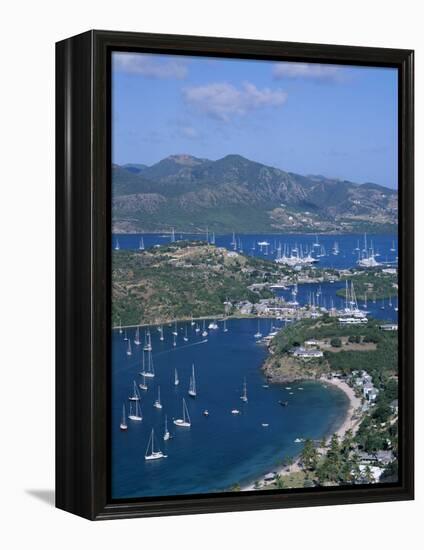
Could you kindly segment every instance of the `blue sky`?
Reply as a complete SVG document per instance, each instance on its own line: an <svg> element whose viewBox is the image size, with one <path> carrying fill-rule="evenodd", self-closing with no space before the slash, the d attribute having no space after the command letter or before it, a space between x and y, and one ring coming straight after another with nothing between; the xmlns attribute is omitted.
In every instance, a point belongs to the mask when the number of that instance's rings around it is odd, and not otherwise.
<svg viewBox="0 0 424 550"><path fill-rule="evenodd" d="M317 174L359 182L372 182L397 188L397 69L263 61L223 59L115 52L113 56L112 97L113 162L120 164L131 163L153 164L170 155L184 153L213 160L235 153L262 163L300 174Z"/></svg>

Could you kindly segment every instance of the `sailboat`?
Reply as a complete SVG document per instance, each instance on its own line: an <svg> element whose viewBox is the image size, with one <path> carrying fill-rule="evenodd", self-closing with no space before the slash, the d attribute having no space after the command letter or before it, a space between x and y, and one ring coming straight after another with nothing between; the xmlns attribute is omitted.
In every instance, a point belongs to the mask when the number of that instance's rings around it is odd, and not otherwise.
<svg viewBox="0 0 424 550"><path fill-rule="evenodd" d="M147 352L147 368L145 368L144 357L144 350L143 352L143 370L140 374L145 377L148 378L154 378L155 374L154 371L153 360L152 356L151 351Z"/></svg>
<svg viewBox="0 0 424 550"><path fill-rule="evenodd" d="M315 241L312 246L318 248L322 245L319 244L318 238L318 235L315 235Z"/></svg>
<svg viewBox="0 0 424 550"><path fill-rule="evenodd" d="M200 327L197 323L196 325L195 330L196 333L200 332Z"/></svg>
<svg viewBox="0 0 424 550"><path fill-rule="evenodd" d="M186 427L190 428L191 426L191 422L188 410L185 399L183 397L183 418L181 419L176 419L173 421L176 426L182 427Z"/></svg>
<svg viewBox="0 0 424 550"><path fill-rule="evenodd" d="M159 330L160 334L160 341L163 341L164 340L163 327L164 326L160 326Z"/></svg>
<svg viewBox="0 0 424 550"><path fill-rule="evenodd" d="M177 322L175 320L175 324L174 331L171 333L175 336L179 335L178 334Z"/></svg>
<svg viewBox="0 0 424 550"><path fill-rule="evenodd" d="M135 401L135 409L133 412L133 404L134 403L130 402L130 411L128 417L130 420L137 421L142 421L142 416L140 407L138 401Z"/></svg>
<svg viewBox="0 0 424 550"><path fill-rule="evenodd" d="M187 330L187 325L185 328L185 334L183 338L183 339L186 343L188 341Z"/></svg>
<svg viewBox="0 0 424 550"><path fill-rule="evenodd" d="M167 417L165 414L165 424L164 431L163 440L166 441L170 439L170 433L168 429L167 422Z"/></svg>
<svg viewBox="0 0 424 550"><path fill-rule="evenodd" d="M119 334L122 334L123 332L122 327L122 323L120 318L119 321Z"/></svg>
<svg viewBox="0 0 424 550"><path fill-rule="evenodd" d="M137 391L137 386L135 381L133 381L133 394L129 396L128 400L129 399L131 401L138 401L140 400L140 396L138 390Z"/></svg>
<svg viewBox="0 0 424 550"><path fill-rule="evenodd" d="M152 427L152 430L148 443L145 454L145 460L155 460L168 457L166 456L168 455L163 454L163 452L159 450L155 451L154 448L154 430Z"/></svg>
<svg viewBox="0 0 424 550"><path fill-rule="evenodd" d="M173 346L176 347L176 337L177 337L174 333L173 338Z"/></svg>
<svg viewBox="0 0 424 550"><path fill-rule="evenodd" d="M120 240L116 239L115 247L115 251L116 249L117 251L120 250L120 246L119 241Z"/></svg>
<svg viewBox="0 0 424 550"><path fill-rule="evenodd" d="M128 344L126 354L129 356L133 355L132 354L131 346L131 342L128 338Z"/></svg>
<svg viewBox="0 0 424 550"><path fill-rule="evenodd" d="M137 327L136 330L134 340L134 344L136 345L140 345L141 343L139 333L139 327Z"/></svg>
<svg viewBox="0 0 424 550"><path fill-rule="evenodd" d="M392 247L390 248L390 252L395 252L396 250L395 246L395 242L393 239L392 243Z"/></svg>
<svg viewBox="0 0 424 550"><path fill-rule="evenodd" d="M174 385L177 386L179 385L179 381L177 369L175 367L174 376Z"/></svg>
<svg viewBox="0 0 424 550"><path fill-rule="evenodd" d="M205 320L203 320L203 329L202 336L204 337L208 336L208 332L207 332L205 324Z"/></svg>
<svg viewBox="0 0 424 550"><path fill-rule="evenodd" d="M211 244L215 245L215 234L214 232L212 233Z"/></svg>
<svg viewBox="0 0 424 550"><path fill-rule="evenodd" d="M160 396L160 386L158 386L158 396L156 400L155 401L153 406L158 409L162 409L162 406Z"/></svg>
<svg viewBox="0 0 424 550"><path fill-rule="evenodd" d="M146 383L146 377L144 373L142 374L143 380L143 382L138 385L139 388L144 391L148 391L148 387Z"/></svg>
<svg viewBox="0 0 424 550"><path fill-rule="evenodd" d="M254 336L254 338L256 338L257 339L262 337L262 333L260 331L260 322L258 319L258 329Z"/></svg>
<svg viewBox="0 0 424 550"><path fill-rule="evenodd" d="M392 305L391 295L389 295L389 303L388 304L391 309Z"/></svg>
<svg viewBox="0 0 424 550"><path fill-rule="evenodd" d="M228 332L228 329L226 325L226 319L224 319L224 323L223 332Z"/></svg>
<svg viewBox="0 0 424 550"><path fill-rule="evenodd" d="M143 250L145 249L143 237L141 237L139 243L139 250Z"/></svg>
<svg viewBox="0 0 424 550"><path fill-rule="evenodd" d="M216 330L218 329L218 325L215 320L214 320L209 323L208 328L210 330Z"/></svg>
<svg viewBox="0 0 424 550"><path fill-rule="evenodd" d="M195 398L197 396L196 385L195 377L194 364L192 366L192 374L190 378L189 388L188 393L191 397Z"/></svg>
<svg viewBox="0 0 424 550"><path fill-rule="evenodd" d="M127 333L125 328L124 335L124 341L127 341L128 339Z"/></svg>
<svg viewBox="0 0 424 550"><path fill-rule="evenodd" d="M123 404L123 412L121 422L120 424L120 428L122 431L126 431L128 428L126 421L126 417L125 404Z"/></svg>
<svg viewBox="0 0 424 550"><path fill-rule="evenodd" d="M195 325L194 318L193 320L193 316L192 314L191 319L190 325L193 326Z"/></svg>
<svg viewBox="0 0 424 550"><path fill-rule="evenodd" d="M394 309L397 313L398 309L398 298L396 298L396 304L394 308Z"/></svg>
<svg viewBox="0 0 424 550"><path fill-rule="evenodd" d="M336 241L333 246L332 253L334 255L338 255L340 253L339 246L338 242Z"/></svg>
<svg viewBox="0 0 424 550"><path fill-rule="evenodd" d="M243 388L243 393L240 398L243 402L247 403L248 402L247 391L247 386L246 379L244 379Z"/></svg>
<svg viewBox="0 0 424 550"><path fill-rule="evenodd" d="M384 310L385 309L384 298L383 296L382 300L382 304L380 308L380 309Z"/></svg>
<svg viewBox="0 0 424 550"><path fill-rule="evenodd" d="M146 334L145 339L144 351L152 351L151 337L150 330L147 330Z"/></svg>

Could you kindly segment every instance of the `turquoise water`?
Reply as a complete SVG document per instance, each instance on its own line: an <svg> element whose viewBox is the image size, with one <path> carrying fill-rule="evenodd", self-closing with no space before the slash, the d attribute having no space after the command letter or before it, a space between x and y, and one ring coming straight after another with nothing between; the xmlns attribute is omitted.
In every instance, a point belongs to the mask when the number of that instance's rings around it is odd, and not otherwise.
<svg viewBox="0 0 424 550"><path fill-rule="evenodd" d="M133 380L141 383L141 346L132 345L133 355L126 356L127 343L116 329L112 337L112 498L123 498L227 491L233 483L245 483L270 470L284 457L294 456L300 452L302 445L294 442L296 438L319 439L337 429L347 412L348 399L340 390L313 382L290 384L290 390L278 385L262 386L267 383L259 368L267 354L265 347L257 345L253 336L257 329L257 322L253 319L228 321L226 334L220 322L218 331L209 331L206 344L190 325L182 323L178 328L177 347L172 346L172 327L166 326L162 343L156 328L151 327L154 362L156 377L147 382L150 389L146 392L140 391L143 422L128 421L128 432L121 432L119 426L123 402L128 409ZM152 427L155 429L156 444L168 457L157 461L145 462L144 455ZM171 419L182 417L182 397L186 398L192 425L190 429L175 427ZM195 400L187 395L192 363L195 367L198 396ZM163 439L165 413L172 436L166 443ZM163 409L159 410L152 406L160 386ZM240 401L244 377L247 383L248 403ZM178 369L180 385L174 387L174 368ZM237 416L230 414L234 407L242 413ZM188 330L188 343L183 340L186 325ZM288 407L282 407L278 400L288 401ZM129 329L128 336L133 339L135 330ZM263 324L264 334L271 328ZM210 413L208 417L202 414L206 408Z"/></svg>

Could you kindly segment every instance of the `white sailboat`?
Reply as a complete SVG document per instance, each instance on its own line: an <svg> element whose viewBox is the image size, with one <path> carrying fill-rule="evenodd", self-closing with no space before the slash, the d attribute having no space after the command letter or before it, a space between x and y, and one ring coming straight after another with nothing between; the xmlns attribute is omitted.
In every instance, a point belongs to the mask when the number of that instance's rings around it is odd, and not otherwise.
<svg viewBox="0 0 424 550"><path fill-rule="evenodd" d="M168 457L166 456L168 455L163 454L163 452L159 450L155 451L154 448L154 430L152 427L152 430L148 443L145 454L145 459L146 461L151 460L155 460Z"/></svg>
<svg viewBox="0 0 424 550"><path fill-rule="evenodd" d="M202 336L204 337L208 336L208 332L207 332L205 324L205 320L203 320L203 329Z"/></svg>
<svg viewBox="0 0 424 550"><path fill-rule="evenodd" d="M145 249L143 237L141 237L139 243L139 250L143 250Z"/></svg>
<svg viewBox="0 0 424 550"><path fill-rule="evenodd" d="M338 242L336 241L333 246L332 253L334 255L338 255L340 253L339 246Z"/></svg>
<svg viewBox="0 0 424 550"><path fill-rule="evenodd" d="M152 351L151 337L150 330L147 330L145 337L145 340L144 351Z"/></svg>
<svg viewBox="0 0 424 550"><path fill-rule="evenodd" d="M177 337L174 333L173 338L173 347L176 347L176 339Z"/></svg>
<svg viewBox="0 0 424 550"><path fill-rule="evenodd" d="M228 329L226 325L226 319L224 319L224 323L223 332L228 332Z"/></svg>
<svg viewBox="0 0 424 550"><path fill-rule="evenodd" d="M187 325L185 328L185 334L183 338L183 339L186 343L188 340L187 329Z"/></svg>
<svg viewBox="0 0 424 550"><path fill-rule="evenodd" d="M197 396L196 383L195 377L194 364L192 366L192 375L190 376L190 380L188 393L191 397L195 398Z"/></svg>
<svg viewBox="0 0 424 550"><path fill-rule="evenodd" d="M396 250L395 246L395 242L393 239L392 243L392 247L390 248L390 252L395 252Z"/></svg>
<svg viewBox="0 0 424 550"><path fill-rule="evenodd" d="M248 402L247 391L247 386L246 379L244 379L243 388L243 392L240 398L243 402L247 403Z"/></svg>
<svg viewBox="0 0 424 550"><path fill-rule="evenodd" d="M154 371L153 360L151 351L147 352L147 365L145 365L144 356L144 350L143 353L143 370L140 374L145 377L148 378L154 378L155 374Z"/></svg>
<svg viewBox="0 0 424 550"><path fill-rule="evenodd" d="M129 357L130 356L132 355L131 342L128 338L128 344L126 353Z"/></svg>
<svg viewBox="0 0 424 550"><path fill-rule="evenodd" d="M195 329L196 334L197 333L201 332L200 331L200 327L197 323Z"/></svg>
<svg viewBox="0 0 424 550"><path fill-rule="evenodd" d="M125 328L124 335L124 341L127 341L128 339L127 333Z"/></svg>
<svg viewBox="0 0 424 550"><path fill-rule="evenodd" d="M162 407L160 395L160 386L158 386L158 396L153 405L154 407L158 409L162 409Z"/></svg>
<svg viewBox="0 0 424 550"><path fill-rule="evenodd" d="M215 234L214 232L212 233L211 244L215 245Z"/></svg>
<svg viewBox="0 0 424 550"><path fill-rule="evenodd" d="M174 385L177 386L179 385L179 381L177 369L175 367L174 376Z"/></svg>
<svg viewBox="0 0 424 550"><path fill-rule="evenodd" d="M142 421L142 418L141 409L138 401L135 401L135 410L133 410L133 404L134 403L130 402L130 411L128 417L130 420L135 421Z"/></svg>
<svg viewBox="0 0 424 550"><path fill-rule="evenodd" d="M141 343L139 333L139 327L137 327L136 330L134 340L134 344L136 345L140 345Z"/></svg>
<svg viewBox="0 0 424 550"><path fill-rule="evenodd" d="M118 250L116 251L120 250L120 246L119 241L120 240L116 239L115 246L115 250Z"/></svg>
<svg viewBox="0 0 424 550"><path fill-rule="evenodd" d="M148 391L148 387L146 383L146 377L144 373L142 374L143 380L143 382L138 385L139 388L144 391Z"/></svg>
<svg viewBox="0 0 424 550"><path fill-rule="evenodd" d="M262 333L260 331L260 322L258 319L258 329L256 333L254 334L254 338L256 338L257 339L262 337Z"/></svg>
<svg viewBox="0 0 424 550"><path fill-rule="evenodd" d="M178 334L177 321L175 321L174 331L171 333L175 336L179 335Z"/></svg>
<svg viewBox="0 0 424 550"><path fill-rule="evenodd" d="M123 412L121 422L120 424L120 428L122 431L126 431L128 428L126 421L126 417L125 404L123 404Z"/></svg>
<svg viewBox="0 0 424 550"><path fill-rule="evenodd" d="M120 318L119 321L119 334L122 334L123 332L122 327L122 323Z"/></svg>
<svg viewBox="0 0 424 550"><path fill-rule="evenodd" d="M164 431L163 440L166 441L170 439L170 433L168 429L167 420L167 415L165 415L165 424Z"/></svg>
<svg viewBox="0 0 424 550"><path fill-rule="evenodd" d="M159 330L160 334L160 341L163 341L164 340L163 327L164 326L160 326Z"/></svg>
<svg viewBox="0 0 424 550"><path fill-rule="evenodd" d="M181 419L176 419L172 422L177 426L182 427L186 427L190 428L191 426L191 422L188 410L185 399L183 397L183 418Z"/></svg>
<svg viewBox="0 0 424 550"><path fill-rule="evenodd" d="M136 382L134 380L133 382L133 393L134 394L130 395L128 399L131 401L138 401L140 400L140 396L138 391Z"/></svg>

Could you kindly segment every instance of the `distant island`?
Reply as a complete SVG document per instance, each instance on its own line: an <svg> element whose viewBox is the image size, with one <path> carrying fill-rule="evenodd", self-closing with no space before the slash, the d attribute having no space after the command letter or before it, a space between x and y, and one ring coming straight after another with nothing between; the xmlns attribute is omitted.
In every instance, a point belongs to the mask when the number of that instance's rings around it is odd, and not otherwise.
<svg viewBox="0 0 424 550"><path fill-rule="evenodd" d="M398 191L372 183L359 184L343 180L333 179L318 175L304 176L288 172L247 159L239 155L231 154L215 161L201 159L188 155L172 155L151 166L140 164L112 165L113 233L162 232L173 229L179 232L202 233L206 226L217 233L228 233L234 231L241 233L342 233L365 232L383 233L396 231L398 212Z"/></svg>

